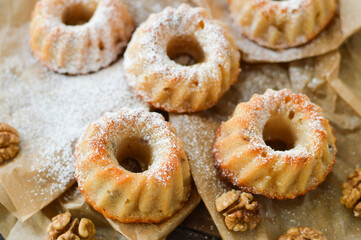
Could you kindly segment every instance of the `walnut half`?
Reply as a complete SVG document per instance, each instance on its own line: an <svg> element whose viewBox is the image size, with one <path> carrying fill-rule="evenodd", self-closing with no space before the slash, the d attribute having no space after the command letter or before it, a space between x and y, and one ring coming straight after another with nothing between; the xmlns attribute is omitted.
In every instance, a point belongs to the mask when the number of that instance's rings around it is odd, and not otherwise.
<svg viewBox="0 0 361 240"><path fill-rule="evenodd" d="M317 230L308 228L309 227L301 227L295 228L297 227L293 227L289 229L285 235L280 236L279 240L327 240L326 236L324 234Z"/></svg>
<svg viewBox="0 0 361 240"><path fill-rule="evenodd" d="M343 183L342 187L343 191L342 190L343 195L340 200L341 204L345 205L347 209L354 209L354 216L359 217L361 217L361 168L357 169L352 173L348 175L348 181L344 183Z"/></svg>
<svg viewBox="0 0 361 240"><path fill-rule="evenodd" d="M86 218L82 218L79 224L79 220L77 218L73 219L70 212L66 212L58 215L53 218L47 229L48 235L45 239L48 240L93 240L96 232L95 227L92 221Z"/></svg>
<svg viewBox="0 0 361 240"><path fill-rule="evenodd" d="M216 200L215 204L218 212L222 212L225 217L225 222L228 229L235 231L245 231L248 229L253 230L257 225L260 220L259 215L259 207L257 202L253 200L253 195L249 193L245 193L238 190L232 190L223 194L218 198Z"/></svg>
<svg viewBox="0 0 361 240"><path fill-rule="evenodd" d="M11 159L15 157L19 151L19 146L20 140L18 132L14 128L9 125L5 123L0 123L0 162L1 164L4 160L8 160Z"/></svg>

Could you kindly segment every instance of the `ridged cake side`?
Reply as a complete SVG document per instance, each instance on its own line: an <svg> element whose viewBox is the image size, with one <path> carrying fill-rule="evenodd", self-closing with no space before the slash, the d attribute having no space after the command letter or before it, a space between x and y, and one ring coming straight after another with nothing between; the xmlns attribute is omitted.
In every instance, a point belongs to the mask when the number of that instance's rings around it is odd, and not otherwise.
<svg viewBox="0 0 361 240"><path fill-rule="evenodd" d="M103 67L107 66L115 60L119 53L123 50L130 38L134 27L132 19L121 0L71 0L67 1L59 0L41 0L36 5L32 15L32 19L30 27L30 45L35 56L45 65L50 69L59 73L78 74L84 74L96 71ZM77 7L80 4L89 11L95 11L88 22L80 25L66 25L63 20L65 12Z"/></svg>
<svg viewBox="0 0 361 240"><path fill-rule="evenodd" d="M130 84L143 99L158 108L171 112L194 112L209 108L217 103L220 97L236 82L239 71L240 55L230 34L222 24L218 21L210 19L205 9L201 8L193 8L185 3L176 9L168 7L161 12L150 16L147 21L140 25L134 34L124 55L125 72ZM183 66L170 59L166 51L182 51L183 49L191 55L197 55L194 45L198 45L198 50L204 54L201 61L189 66ZM180 50L173 46L169 45L175 38L183 42Z"/></svg>
<svg viewBox="0 0 361 240"><path fill-rule="evenodd" d="M277 49L283 49L298 46L308 42L314 38L325 28L335 15L337 4L337 0L294 0L282 1L262 0L258 1L248 0L229 0L231 14L234 20L240 27L243 34L248 38L265 47Z"/></svg>
<svg viewBox="0 0 361 240"><path fill-rule="evenodd" d="M254 95L249 102L239 104L228 121L224 122L217 131L217 137L214 147L215 162L222 175L233 184L246 191L264 195L270 198L285 199L294 198L316 188L327 176L335 162L336 148L336 140L332 128L324 116L320 107L311 103L305 95L295 94L288 90L277 91L267 90L264 95ZM276 120L275 127L280 121L281 127L285 125L295 137L294 146L287 150L282 151L273 149L265 143L264 128L271 118ZM270 131L275 131L271 127Z"/></svg>
<svg viewBox="0 0 361 240"><path fill-rule="evenodd" d="M160 114L136 110L123 109L117 113L108 113L100 120L91 124L79 141L75 153L75 176L78 182L80 190L89 204L106 217L125 223L155 223L165 220L181 209L188 198L191 187L191 177L187 158L183 148L183 144L176 134L176 130L170 123L166 122ZM135 154L145 152L144 145L149 146L150 156L140 159L140 163L147 160L149 165L145 171L137 173L126 170L118 162L119 151L124 151L124 158L131 150Z"/></svg>

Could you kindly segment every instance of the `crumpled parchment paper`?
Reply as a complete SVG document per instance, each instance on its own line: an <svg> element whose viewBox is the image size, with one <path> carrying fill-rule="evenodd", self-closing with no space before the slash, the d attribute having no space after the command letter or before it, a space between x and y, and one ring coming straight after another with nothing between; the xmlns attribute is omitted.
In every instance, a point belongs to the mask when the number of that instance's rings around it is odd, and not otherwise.
<svg viewBox="0 0 361 240"><path fill-rule="evenodd" d="M1 231L9 239L22 239L26 235L29 239L43 237L47 226L51 218L67 208L58 209L52 205L46 207L74 184L73 148L77 139L89 123L96 120L109 111L116 111L124 107L150 109L149 105L143 102L128 86L123 69L123 61L121 57L108 67L92 74L77 76L70 76L58 74L48 70L32 56L29 44L29 23L32 10L36 0L21 0L15 1L7 0L0 2L0 122L7 122L19 131L21 140L20 151L16 158L0 165L0 210L6 212L0 219ZM184 211L181 211L172 218L158 225L147 225L146 229L132 224L124 224L120 226L113 222L117 231L131 233L136 232L129 238L136 239L137 231L153 236L157 239L169 233L195 208L201 200L197 192L194 188L190 200L185 205ZM167 6L177 6L185 1L181 0L177 1L136 1L124 0L137 24L145 20L150 13L160 11ZM102 239L113 239L110 234L116 233L102 216L107 234ZM81 213L90 207L84 202L80 205L71 206L73 210ZM45 207L44 211L39 211Z"/></svg>
<svg viewBox="0 0 361 240"><path fill-rule="evenodd" d="M328 55L281 64L243 64L239 82L221 99L220 103L210 110L198 114L186 115L171 115L171 120L176 126L185 143L197 186L218 228L225 239L234 239L235 235L246 238L275 238L292 226L299 225L315 227L322 231L331 239L346 236L351 239L356 239L361 228L351 212L338 203L341 192L340 185L352 169L360 166L357 159L361 152L358 146L361 139L360 128L360 120L326 82L323 68L329 66L328 61L333 64L340 59L338 53L334 52ZM48 191L55 182L48 181L45 171L40 176L45 182L34 181L31 185L25 183L44 163L38 149L28 148L43 136L42 135L30 137L21 134L29 126L39 129L40 134L48 123L42 121L41 114L31 108L35 102L41 109L58 102L57 107L64 103L61 93L83 94L84 102L68 103L63 106L72 113L84 112L84 117L74 119L63 126L75 126L67 141L70 148L77 135L89 122L97 119L106 111L113 111L127 105L149 109L124 83L124 78L121 59L95 74L71 77L50 72L32 57L28 43L28 22L35 0L21 0L17 1L5 0L0 3L0 121L8 122L19 130L22 138L22 153L13 161L0 166L0 214L0 232L8 239L38 239L46 236L46 227L53 216L68 209L76 216L87 216L97 223L97 239L125 239L121 235L113 230L104 217L90 208L84 201L74 185L63 195L57 199L73 182L71 178L55 191ZM286 87L295 91L307 93L312 100L321 106L335 128L339 151L337 163L327 180L316 190L298 199L286 201L273 201L257 196L262 205L262 222L255 232L236 235L223 229L221 219L212 209L212 201L205 201L211 196L220 194L231 186L217 178L210 162L210 151L213 144L213 135L220 122L226 120L238 101L247 101L254 92L262 93L266 88L280 89ZM179 6L179 1L163 0L139 1L125 0L137 24L145 20L149 13L159 11L167 5ZM353 83L349 76L358 74L356 60L361 58L354 50L359 49L356 37L345 45L352 53L348 59L342 47L342 56L347 60L342 62L340 78L348 85ZM110 90L100 81L104 81L112 88L116 88L108 98L98 92L106 92ZM348 21L358 21L358 14L348 14ZM199 170L211 172L210 176L196 175ZM106 106L97 106L97 99L107 102ZM55 156L62 158L63 151L54 151ZM361 90L351 88L355 95L360 96ZM200 182L209 188L205 190L199 187ZM19 170L30 173L20 176ZM92 111L84 111L87 105ZM37 98L32 98L32 93L36 93ZM15 218L23 220L28 219L25 223ZM349 68L349 73L342 72ZM28 169L20 170L25 165ZM63 161L71 162L72 158ZM64 128L65 136L68 129ZM71 85L77 85L76 90ZM9 177L10 171L14 177ZM13 184L9 179L15 179ZM57 111L48 111L52 114ZM353 28L346 30L352 32Z"/></svg>
<svg viewBox="0 0 361 240"><path fill-rule="evenodd" d="M21 150L15 159L0 165L0 181L8 196L6 200L0 202L9 209L15 208L14 214L22 220L25 220L58 197L75 182L73 174L74 169L72 151L76 140L88 124L102 116L106 111L115 111L124 107L149 109L148 105L141 100L129 87L123 73L122 58L110 66L96 73L79 76L68 76L54 73L48 70L32 56L29 44L29 27L30 15L36 1L21 0L15 1L8 0L1 3L0 14L0 122L7 122L20 132L21 144ZM166 6L171 5L176 6L185 1L125 1L137 24L146 18L151 12L160 11Z"/></svg>
<svg viewBox="0 0 361 240"><path fill-rule="evenodd" d="M237 83L231 88L214 108L197 114L188 115L170 114L170 121L175 125L188 153L192 173L199 192L223 239L276 239L290 228L299 226L315 228L321 231L330 239L358 239L361 233L361 222L353 216L352 212L339 203L341 195L341 185L346 179L347 174L360 165L359 157L361 153L359 145L361 138L361 121L350 108L332 89L324 78L337 76L340 54L336 51L319 57L301 60L283 64L243 64L241 74ZM215 210L215 199L233 187L222 179L214 166L212 151L215 138L215 132L222 121L226 121L238 103L249 100L254 93L262 94L268 88L278 89L289 88L295 92L306 93L312 101L320 105L334 128L338 142L338 152L336 164L324 183L315 190L293 200L271 200L265 197L256 195L256 200L261 204L261 222L254 231L234 232L227 229L224 222L224 217Z"/></svg>

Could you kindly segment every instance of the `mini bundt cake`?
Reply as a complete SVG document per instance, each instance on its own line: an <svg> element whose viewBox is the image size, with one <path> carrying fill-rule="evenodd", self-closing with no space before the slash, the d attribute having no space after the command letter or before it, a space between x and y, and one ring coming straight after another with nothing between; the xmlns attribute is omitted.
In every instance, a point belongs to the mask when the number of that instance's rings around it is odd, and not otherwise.
<svg viewBox="0 0 361 240"><path fill-rule="evenodd" d="M235 22L240 28L243 35L261 45L269 48L278 49L283 49L298 46L308 42L314 38L325 28L335 15L337 4L337 0L285 0L281 1L269 0L261 0L257 1L251 0L228 0L231 14Z"/></svg>
<svg viewBox="0 0 361 240"><path fill-rule="evenodd" d="M264 195L270 198L285 199L292 199L316 188L327 176L335 162L336 148L336 140L332 129L319 106L312 104L306 95L294 94L288 89L279 91L267 90L264 95L254 95L249 101L238 105L229 120L221 124L218 130L214 149L215 163L222 176L244 191Z"/></svg>
<svg viewBox="0 0 361 240"><path fill-rule="evenodd" d="M30 27L30 42L33 53L40 61L50 69L59 73L78 74L83 74L96 71L103 67L107 66L116 59L119 53L123 50L130 38L134 27L133 22L125 6L121 0L41 0L37 3L32 15L32 19Z"/></svg>
<svg viewBox="0 0 361 240"><path fill-rule="evenodd" d="M100 120L91 124L78 142L75 154L75 174L80 190L89 204L106 217L125 223L155 223L165 220L181 209L188 198L191 187L191 177L187 158L181 140L177 137L175 128L159 114L138 110L123 109L116 113L108 113Z"/></svg>
<svg viewBox="0 0 361 240"><path fill-rule="evenodd" d="M168 7L160 13L152 14L135 32L124 55L125 72L130 84L145 101L150 103L155 107L171 112L195 112L212 107L237 79L239 68L240 55L230 34L222 24L218 21L210 19L205 9L201 8L193 8L185 3L176 9ZM191 65L180 65L174 60L183 55L191 56L197 63Z"/></svg>

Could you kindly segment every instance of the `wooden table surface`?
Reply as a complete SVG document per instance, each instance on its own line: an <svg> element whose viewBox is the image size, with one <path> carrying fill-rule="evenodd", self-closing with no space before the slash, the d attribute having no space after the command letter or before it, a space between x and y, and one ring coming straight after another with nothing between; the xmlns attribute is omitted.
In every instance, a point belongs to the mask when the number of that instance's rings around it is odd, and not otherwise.
<svg viewBox="0 0 361 240"><path fill-rule="evenodd" d="M201 240L205 239L210 240L217 240L221 238L216 227L202 200L201 202L193 212L183 221L181 225L176 228L167 238L169 240L185 240L183 239L192 240Z"/></svg>

